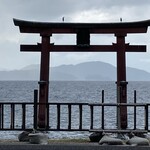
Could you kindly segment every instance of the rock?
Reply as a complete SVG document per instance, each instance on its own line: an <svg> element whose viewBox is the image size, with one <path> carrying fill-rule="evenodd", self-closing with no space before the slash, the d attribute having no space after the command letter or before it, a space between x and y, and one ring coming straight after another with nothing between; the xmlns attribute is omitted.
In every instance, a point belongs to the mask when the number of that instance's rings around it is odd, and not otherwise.
<svg viewBox="0 0 150 150"><path fill-rule="evenodd" d="M149 142L150 144L150 134L144 134L143 137L147 139Z"/></svg>
<svg viewBox="0 0 150 150"><path fill-rule="evenodd" d="M90 141L93 142L99 142L102 137L103 137L103 133L101 132L96 132L92 133L89 137Z"/></svg>
<svg viewBox="0 0 150 150"><path fill-rule="evenodd" d="M135 136L135 134L131 132L127 134L130 139Z"/></svg>
<svg viewBox="0 0 150 150"><path fill-rule="evenodd" d="M29 136L28 138L29 132L25 131L22 132L22 133L18 135L18 138L20 142L28 142L29 140Z"/></svg>
<svg viewBox="0 0 150 150"><path fill-rule="evenodd" d="M100 145L124 145L124 142L120 139L113 137L112 137L108 135L104 135L100 141L99 142Z"/></svg>
<svg viewBox="0 0 150 150"><path fill-rule="evenodd" d="M149 140L148 139L136 136L134 136L126 142L128 143L126 144L137 146L148 146L149 144Z"/></svg>
<svg viewBox="0 0 150 150"><path fill-rule="evenodd" d="M48 136L45 134L41 132L37 132L39 133L31 133L27 136L29 136L29 142L32 144L47 144L48 142Z"/></svg>
<svg viewBox="0 0 150 150"><path fill-rule="evenodd" d="M118 132L116 137L119 139L123 140L124 141L128 141L129 139L129 137L125 134L119 133Z"/></svg>

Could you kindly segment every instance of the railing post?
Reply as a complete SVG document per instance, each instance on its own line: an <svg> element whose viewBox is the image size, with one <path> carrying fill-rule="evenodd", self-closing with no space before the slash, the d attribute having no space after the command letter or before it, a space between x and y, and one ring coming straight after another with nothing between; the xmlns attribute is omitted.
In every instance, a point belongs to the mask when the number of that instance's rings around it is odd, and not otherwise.
<svg viewBox="0 0 150 150"><path fill-rule="evenodd" d="M145 130L148 130L148 104L146 104L145 107Z"/></svg>
<svg viewBox="0 0 150 150"><path fill-rule="evenodd" d="M46 128L48 131L49 127L49 102L46 106L47 110L47 124Z"/></svg>
<svg viewBox="0 0 150 150"><path fill-rule="evenodd" d="M136 105L134 105L134 130L136 130ZM134 90L134 104L136 104L136 90Z"/></svg>
<svg viewBox="0 0 150 150"><path fill-rule="evenodd" d="M3 129L4 127L4 104L0 104L0 129Z"/></svg>
<svg viewBox="0 0 150 150"><path fill-rule="evenodd" d="M91 118L91 122L90 129L93 129L93 105L90 105Z"/></svg>
<svg viewBox="0 0 150 150"><path fill-rule="evenodd" d="M34 92L34 129L37 129L37 110L38 96L38 90L35 89Z"/></svg>
<svg viewBox="0 0 150 150"><path fill-rule="evenodd" d="M10 128L13 129L14 129L15 123L15 104L12 103L11 106L11 123Z"/></svg>
<svg viewBox="0 0 150 150"><path fill-rule="evenodd" d="M104 102L104 90L102 90L102 129L104 129L104 104L103 106Z"/></svg>
<svg viewBox="0 0 150 150"><path fill-rule="evenodd" d="M0 104L0 129L2 129L2 104Z"/></svg>
<svg viewBox="0 0 150 150"><path fill-rule="evenodd" d="M60 104L57 104L57 130L61 129L60 128Z"/></svg>
<svg viewBox="0 0 150 150"><path fill-rule="evenodd" d="M23 103L22 106L22 129L24 130L26 127L25 123L26 125L26 104Z"/></svg>
<svg viewBox="0 0 150 150"><path fill-rule="evenodd" d="M82 130L82 104L80 104L79 107L79 129Z"/></svg>
<svg viewBox="0 0 150 150"><path fill-rule="evenodd" d="M68 130L71 130L71 104L68 104Z"/></svg>

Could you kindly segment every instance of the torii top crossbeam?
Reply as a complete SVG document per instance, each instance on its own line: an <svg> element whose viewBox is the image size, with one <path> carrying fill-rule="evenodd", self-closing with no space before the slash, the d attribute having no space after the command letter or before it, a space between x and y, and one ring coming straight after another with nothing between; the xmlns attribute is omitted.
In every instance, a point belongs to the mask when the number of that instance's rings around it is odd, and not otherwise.
<svg viewBox="0 0 150 150"><path fill-rule="evenodd" d="M22 20L14 19L14 24L20 28L20 33L39 33L42 38L41 43L34 45L21 45L21 51L37 51L41 52L41 70L40 75L39 102L46 103L48 102L48 94L49 72L49 52L117 52L117 86L119 87L121 81L126 81L126 65L125 52L146 52L146 45L132 45L125 43L125 37L127 34L140 33L146 33L149 25L150 27L150 20L141 21L135 22L129 22L107 23L71 23L61 22L57 23L53 22L42 22L26 21ZM61 33L73 34L77 34L77 45L55 45L50 43L50 37L53 34L63 34ZM113 34L116 38L116 43L109 45L90 45L90 34ZM45 111L46 109L43 105L39 107L39 118L38 123L39 127L46 127L46 113ZM121 128L127 128L127 110L124 106L121 111ZM120 96L120 103L127 103L126 90L126 85L122 89L124 90Z"/></svg>
<svg viewBox="0 0 150 150"><path fill-rule="evenodd" d="M89 29L89 32L92 33L103 33L101 34L116 33L121 31L119 30L124 30L125 33L145 33L147 30L147 28L150 24L150 20L141 21L135 22L128 22L110 23L67 23L63 22L59 23L51 22L40 22L26 21L22 20L14 19L14 23L15 25L20 27L20 32L25 33L43 33L43 28L46 32L47 30L47 34L56 33L76 33L78 29Z"/></svg>

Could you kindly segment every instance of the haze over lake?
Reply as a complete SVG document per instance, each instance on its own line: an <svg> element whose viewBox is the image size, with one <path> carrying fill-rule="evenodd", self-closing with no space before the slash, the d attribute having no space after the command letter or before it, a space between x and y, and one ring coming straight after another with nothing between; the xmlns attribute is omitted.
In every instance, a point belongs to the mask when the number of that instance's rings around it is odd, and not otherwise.
<svg viewBox="0 0 150 150"><path fill-rule="evenodd" d="M87 62L74 65L63 65L55 67L51 67L50 70L50 80L57 81L116 81L116 67L108 63L106 63L98 61L94 61L90 62ZM29 65L19 70L5 71L0 71L0 80L35 80L39 80L40 73L39 68L40 68L39 65ZM127 67L127 81L150 81L150 73L143 70L138 69L129 67Z"/></svg>

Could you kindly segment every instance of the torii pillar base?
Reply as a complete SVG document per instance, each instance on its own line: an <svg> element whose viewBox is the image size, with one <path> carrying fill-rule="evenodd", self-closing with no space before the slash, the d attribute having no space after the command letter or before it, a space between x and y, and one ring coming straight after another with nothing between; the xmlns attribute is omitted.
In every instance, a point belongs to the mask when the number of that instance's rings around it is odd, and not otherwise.
<svg viewBox="0 0 150 150"><path fill-rule="evenodd" d="M127 106L121 106L117 108L117 125L118 129L126 129L128 125L127 118ZM115 82L117 83L117 103L127 103L127 86L128 82L124 81L120 81L120 83Z"/></svg>

